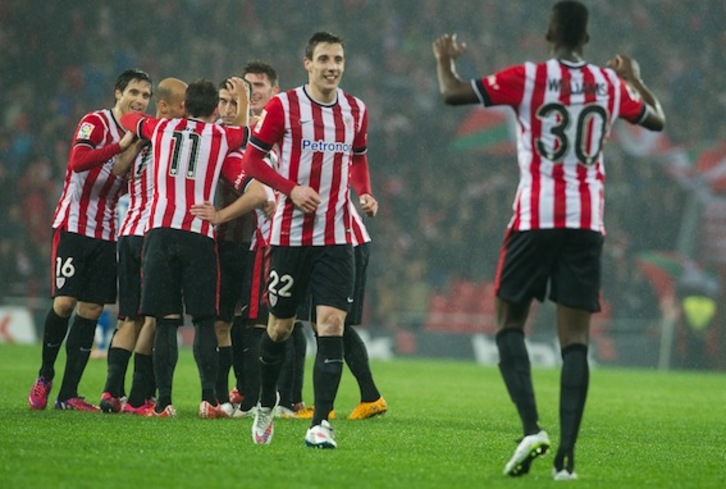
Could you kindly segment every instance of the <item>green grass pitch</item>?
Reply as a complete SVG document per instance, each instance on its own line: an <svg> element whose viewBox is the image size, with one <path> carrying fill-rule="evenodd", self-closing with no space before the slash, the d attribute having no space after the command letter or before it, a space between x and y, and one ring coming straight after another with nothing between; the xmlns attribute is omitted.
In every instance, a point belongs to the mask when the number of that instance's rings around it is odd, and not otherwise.
<svg viewBox="0 0 726 489"><path fill-rule="evenodd" d="M56 411L31 412L26 399L40 363L40 346L0 345L0 488L160 488L164 487L323 488L522 488L572 484L580 488L722 488L726 486L726 375L690 372L662 373L643 370L592 368L588 402L575 458L580 481L555 483L551 479L552 453L536 461L529 475L513 480L500 474L521 433L519 423L496 368L455 361L400 360L372 363L377 384L390 405L388 415L364 421L349 421L344 418L358 401L358 391L350 372L345 372L336 404L338 419L334 421L338 450L311 450L302 441L309 422L298 420L277 420L272 445L263 447L252 445L249 420L202 420L195 417L199 401L199 377L190 350L182 349L175 379L174 403L180 415L175 419L148 419L130 416ZM542 425L557 443L558 434L558 369L534 369L534 378ZM104 360L91 360L79 391L97 404L104 382L106 365ZM312 403L310 371L306 374L305 399ZM56 368L61 372L65 360L61 354ZM52 403L59 388L56 384L50 398Z"/></svg>

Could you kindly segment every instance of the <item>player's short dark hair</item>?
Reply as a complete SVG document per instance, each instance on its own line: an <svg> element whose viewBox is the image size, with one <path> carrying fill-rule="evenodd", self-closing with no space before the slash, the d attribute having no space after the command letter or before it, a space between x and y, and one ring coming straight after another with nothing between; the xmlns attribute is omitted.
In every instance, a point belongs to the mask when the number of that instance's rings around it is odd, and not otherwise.
<svg viewBox="0 0 726 489"><path fill-rule="evenodd" d="M552 33L555 37L554 41L569 47L573 48L585 43L588 38L587 29L589 13L587 7L579 1L571 0L563 0L558 2L552 7L551 14L551 24Z"/></svg>
<svg viewBox="0 0 726 489"><path fill-rule="evenodd" d="M323 31L314 33L309 39L305 49L305 58L312 60L313 58L313 53L316 46L321 43L340 44L344 48L344 43L342 39L338 36L329 32L321 32Z"/></svg>
<svg viewBox="0 0 726 489"><path fill-rule="evenodd" d="M278 74L274 68L269 64L265 62L257 60L255 60L247 63L243 68L243 76L249 73L252 74L262 74L266 75L270 82L273 87L279 86L279 79Z"/></svg>
<svg viewBox="0 0 726 489"><path fill-rule="evenodd" d="M208 117L212 115L217 107L219 100L219 94L216 85L211 81L207 79L203 79L190 83L186 90L185 101L185 106L188 114L193 117Z"/></svg>
<svg viewBox="0 0 726 489"><path fill-rule="evenodd" d="M116 81L114 89L123 92L132 80L139 80L148 82L149 84L153 86L152 80L149 74L137 68L128 69L119 75Z"/></svg>

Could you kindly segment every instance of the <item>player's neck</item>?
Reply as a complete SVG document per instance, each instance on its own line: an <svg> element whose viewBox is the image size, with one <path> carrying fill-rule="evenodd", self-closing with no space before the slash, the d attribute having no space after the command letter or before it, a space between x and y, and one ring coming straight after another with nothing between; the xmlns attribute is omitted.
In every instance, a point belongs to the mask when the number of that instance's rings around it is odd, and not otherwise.
<svg viewBox="0 0 726 489"><path fill-rule="evenodd" d="M575 48L564 46L555 46L553 49L553 54L555 58L565 61L573 63L581 63L585 60L582 55L582 48Z"/></svg>
<svg viewBox="0 0 726 489"><path fill-rule="evenodd" d="M118 106L114 106L111 110L113 115L116 120L116 121L120 122L122 117L124 114Z"/></svg>
<svg viewBox="0 0 726 489"><path fill-rule="evenodd" d="M337 94L337 89L326 91L322 91L318 89L313 83L308 83L304 86L309 97L314 101L320 104L325 105L333 104L336 100Z"/></svg>

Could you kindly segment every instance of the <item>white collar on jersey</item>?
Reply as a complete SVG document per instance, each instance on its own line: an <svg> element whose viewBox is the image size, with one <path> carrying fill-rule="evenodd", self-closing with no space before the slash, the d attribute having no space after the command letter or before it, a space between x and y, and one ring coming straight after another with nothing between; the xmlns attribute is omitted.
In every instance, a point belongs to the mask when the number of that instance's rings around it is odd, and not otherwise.
<svg viewBox="0 0 726 489"><path fill-rule="evenodd" d="M575 62L575 61L566 60L561 58L556 58L558 62L570 67L575 68L581 67L586 65L587 61L583 60Z"/></svg>

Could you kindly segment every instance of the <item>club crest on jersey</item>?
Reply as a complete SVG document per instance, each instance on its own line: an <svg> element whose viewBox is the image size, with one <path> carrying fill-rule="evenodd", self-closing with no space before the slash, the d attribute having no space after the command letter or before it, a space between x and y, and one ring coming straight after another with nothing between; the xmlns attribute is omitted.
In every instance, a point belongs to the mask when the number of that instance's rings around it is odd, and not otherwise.
<svg viewBox="0 0 726 489"><path fill-rule="evenodd" d="M56 280L56 287L57 289L61 289L64 285L66 281L66 278L64 277L57 277Z"/></svg>
<svg viewBox="0 0 726 489"><path fill-rule="evenodd" d="M303 151L322 152L327 152L342 153L346 154L351 152L352 145L344 142L329 142L322 140L313 141L313 140L307 138L303 138L301 147Z"/></svg>
<svg viewBox="0 0 726 489"><path fill-rule="evenodd" d="M78 131L76 139L83 140L89 140L93 131L95 127L94 125L88 122L84 122L80 127Z"/></svg>

